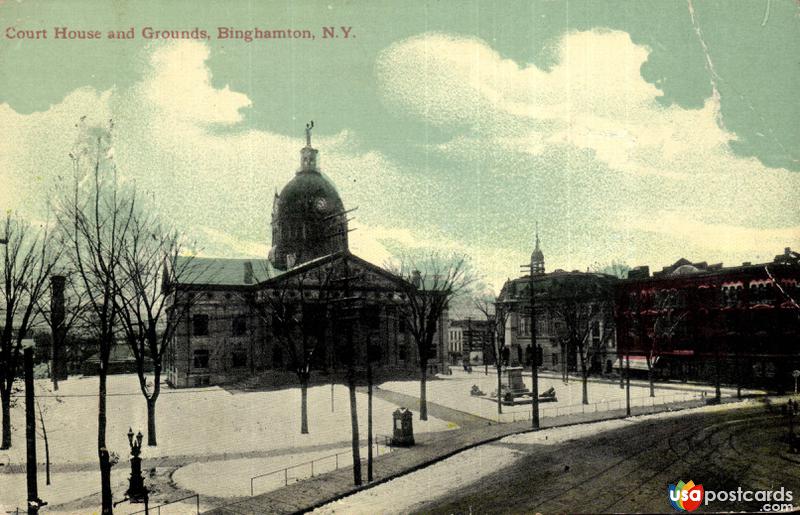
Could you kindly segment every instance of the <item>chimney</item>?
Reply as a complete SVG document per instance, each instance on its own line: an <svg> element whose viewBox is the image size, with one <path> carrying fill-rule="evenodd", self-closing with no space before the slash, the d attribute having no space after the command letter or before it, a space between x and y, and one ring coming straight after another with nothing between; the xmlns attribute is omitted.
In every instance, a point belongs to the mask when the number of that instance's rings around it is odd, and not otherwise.
<svg viewBox="0 0 800 515"><path fill-rule="evenodd" d="M244 264L244 275L243 280L244 284L254 284L254 277L253 266L251 261L245 261Z"/></svg>
<svg viewBox="0 0 800 515"><path fill-rule="evenodd" d="M421 274L419 270L415 270L412 272L411 279L412 284L415 288L419 288L421 285L422 280L421 279Z"/></svg>
<svg viewBox="0 0 800 515"><path fill-rule="evenodd" d="M789 247L785 247L784 253L787 257L788 256L791 254L791 248Z"/></svg>

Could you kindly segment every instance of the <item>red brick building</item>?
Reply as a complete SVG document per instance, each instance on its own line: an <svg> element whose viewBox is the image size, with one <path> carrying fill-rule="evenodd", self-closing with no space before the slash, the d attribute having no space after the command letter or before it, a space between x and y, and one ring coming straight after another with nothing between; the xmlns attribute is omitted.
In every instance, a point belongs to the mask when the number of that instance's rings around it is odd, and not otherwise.
<svg viewBox="0 0 800 515"><path fill-rule="evenodd" d="M651 275L647 267L632 269L627 280L621 281L616 286L615 300L617 337L620 355L631 356L631 369L641 373L651 366L656 377L711 381L718 379L722 383L784 387L792 382L791 370L800 369L800 268L797 254L788 248L771 262L758 264L744 263L740 266L724 267L720 264L692 263L683 259Z"/></svg>

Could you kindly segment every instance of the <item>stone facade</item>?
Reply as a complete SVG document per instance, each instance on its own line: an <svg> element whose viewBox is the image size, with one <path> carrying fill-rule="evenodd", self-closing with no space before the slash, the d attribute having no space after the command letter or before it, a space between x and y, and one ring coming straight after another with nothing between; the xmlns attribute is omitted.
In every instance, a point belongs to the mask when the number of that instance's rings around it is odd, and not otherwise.
<svg viewBox="0 0 800 515"><path fill-rule="evenodd" d="M308 133L307 146L301 150L301 168L275 200L272 219L273 239L269 259L179 258L187 261L180 269L189 271L166 286L171 291L170 316L178 321L178 327L165 355L165 369L168 382L175 387L199 386L229 382L252 376L271 373L278 376L299 370L342 371L351 366L362 370L370 362L383 368L418 369L420 359L404 313L410 294L438 295L351 254L347 248L347 224L345 208L332 183L322 175L317 166L317 151L311 147ZM446 339L448 323L446 310L439 322L428 361L429 373L445 369L447 356Z"/></svg>
<svg viewBox="0 0 800 515"><path fill-rule="evenodd" d="M570 332L577 332L584 341L583 347L590 373L603 373L612 371L617 358L616 343L613 315L613 286L618 279L604 274L557 270L546 274L544 267L544 257L537 234L531 260L531 274L505 283L497 300L498 306L506 311L505 342L508 363L529 365L535 354L531 343L534 339L542 368L561 372L580 370L579 347L574 340L570 341ZM531 321L531 284L535 293L535 324ZM535 338L531 337L535 327Z"/></svg>

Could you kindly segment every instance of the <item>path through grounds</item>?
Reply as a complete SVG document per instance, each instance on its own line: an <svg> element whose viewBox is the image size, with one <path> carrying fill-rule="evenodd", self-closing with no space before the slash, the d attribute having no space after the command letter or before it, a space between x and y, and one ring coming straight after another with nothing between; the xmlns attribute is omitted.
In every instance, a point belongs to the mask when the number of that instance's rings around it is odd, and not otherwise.
<svg viewBox="0 0 800 515"><path fill-rule="evenodd" d="M458 418L461 423L458 430L418 435L415 447L400 450L375 459L374 472L375 482L370 486L390 480L440 461L468 449L511 435L528 431L531 426L530 420L502 424L454 410L429 401L429 413L435 413L443 419ZM321 506L335 499L349 495L367 487L354 488L352 467L348 467L316 477L305 480L271 492L243 499L207 512L218 515L229 514L295 513L302 512ZM541 419L543 428L563 426L601 420L620 418L625 415L624 409L597 413L573 414ZM661 405L632 408L633 415L667 411L704 405L703 401L695 400L668 406ZM413 408L416 398L392 392L379 391L378 396ZM366 476L365 465L363 471Z"/></svg>

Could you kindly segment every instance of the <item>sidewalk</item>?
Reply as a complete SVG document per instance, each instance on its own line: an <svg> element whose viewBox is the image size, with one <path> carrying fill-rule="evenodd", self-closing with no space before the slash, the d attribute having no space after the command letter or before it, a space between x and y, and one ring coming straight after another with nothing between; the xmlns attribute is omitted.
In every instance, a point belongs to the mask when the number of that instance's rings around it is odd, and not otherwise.
<svg viewBox="0 0 800 515"><path fill-rule="evenodd" d="M656 380L655 388L683 391L701 391L714 392L715 386L711 384L692 382L666 382ZM450 374L437 376L441 379L471 377L479 372L483 376L483 366L474 368L472 374L466 373L460 367L450 366ZM587 383L614 384L620 384L619 376L609 377L592 375L587 378ZM544 378L562 380L561 372L540 369L537 374L540 379ZM766 394L765 390L742 387L742 395L762 395ZM630 378L631 386L649 387L649 380L640 378ZM736 386L722 385L721 389L723 395L736 393ZM570 382L580 383L582 379L579 372L572 371L569 377ZM531 378L531 367L525 367L522 373L523 377ZM490 364L489 369L489 375L496 375L496 368Z"/></svg>
<svg viewBox="0 0 800 515"><path fill-rule="evenodd" d="M447 458L464 450L513 434L530 431L530 420L501 424L428 402L429 414L439 416L461 412L461 428L449 431L416 435L416 445L408 449L401 449L374 459L374 482L360 487L353 486L353 474L352 467L341 469L295 483L280 489L241 500L207 512L215 515L272 513L279 514L302 513L356 492L384 482ZM623 409L598 413L574 414L542 419L542 428L556 427L624 417L625 413ZM677 409L682 409L704 405L702 401L691 401L672 405L662 405L632 408L632 416ZM414 407L407 399L398 398L404 405ZM362 466L362 473L366 482L366 462ZM409 397L387 392L393 395Z"/></svg>

